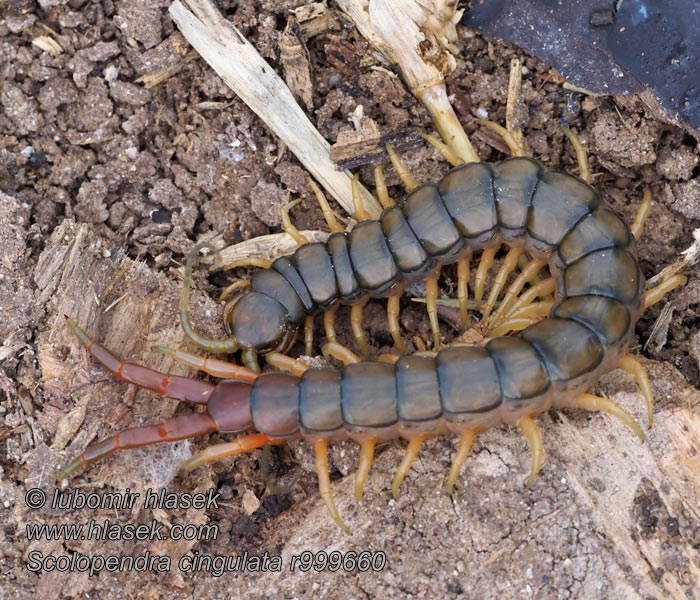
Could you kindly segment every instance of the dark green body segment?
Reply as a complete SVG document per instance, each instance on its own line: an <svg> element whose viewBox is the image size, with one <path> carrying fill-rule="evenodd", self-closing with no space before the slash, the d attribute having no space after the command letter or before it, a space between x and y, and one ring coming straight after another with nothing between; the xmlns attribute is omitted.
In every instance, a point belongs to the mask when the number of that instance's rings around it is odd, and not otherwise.
<svg viewBox="0 0 700 600"><path fill-rule="evenodd" d="M402 356L395 364L395 371L398 406L398 417L401 422L423 422L438 419L442 413L440 387L435 362L432 358L417 356Z"/></svg>
<svg viewBox="0 0 700 600"><path fill-rule="evenodd" d="M313 303L313 308L323 309L331 305L337 297L337 288L332 263L325 244L321 243L304 244L296 250L292 258L292 262L302 279Z"/></svg>
<svg viewBox="0 0 700 600"><path fill-rule="evenodd" d="M600 295L614 298L629 306L637 304L641 296L643 281L636 259L629 251L616 248L608 248L588 253L567 267L558 283L558 287L563 297L587 295Z"/></svg>
<svg viewBox="0 0 700 600"><path fill-rule="evenodd" d="M497 216L502 238L508 242L522 235L525 231L526 222L532 203L532 197L539 183L543 170L542 166L536 161L525 158L515 158L503 161L493 166L493 191L496 202Z"/></svg>
<svg viewBox="0 0 700 600"><path fill-rule="evenodd" d="M401 207L393 206L383 211L380 220L383 232L390 250L398 267L402 273L416 277L421 275L432 267L434 262L420 242L407 222Z"/></svg>
<svg viewBox="0 0 700 600"><path fill-rule="evenodd" d="M614 213L605 207L599 207L581 220L578 224L569 231L557 248L557 255L562 266L567 266L591 252L612 247L623 249L627 248L633 241L632 235L626 223Z"/></svg>
<svg viewBox="0 0 700 600"><path fill-rule="evenodd" d="M299 296L290 282L286 279L284 275L273 269L263 269L255 272L252 277L250 287L253 292L257 292L276 300L286 308L290 323L298 324L302 322L306 315L306 309ZM254 317L261 321L260 316L262 313L258 311ZM237 313L242 309L237 308Z"/></svg>
<svg viewBox="0 0 700 600"><path fill-rule="evenodd" d="M271 269L281 274L291 286L294 290L303 306L305 313L310 315L314 310L314 301L302 277L293 261L294 255L291 261L289 257L283 256L272 262Z"/></svg>
<svg viewBox="0 0 700 600"><path fill-rule="evenodd" d="M550 379L542 357L532 344L520 337L504 337L492 339L485 346L495 364L504 400L517 401L524 401L538 396L547 391L550 385Z"/></svg>
<svg viewBox="0 0 700 600"><path fill-rule="evenodd" d="M329 236L326 245L327 249L332 261L338 293L341 299L345 303L352 303L365 293L355 277L348 249L348 236L344 233L336 233Z"/></svg>
<svg viewBox="0 0 700 600"><path fill-rule="evenodd" d="M341 387L341 402L343 419L347 428L352 429L376 428L385 427L395 424L398 419L396 385L394 373L394 366L384 363L368 363L351 364L345 367L342 378Z"/></svg>
<svg viewBox="0 0 700 600"><path fill-rule="evenodd" d="M341 405L341 372L333 369L310 369L302 375L300 386L299 411L301 426L304 430L314 432L326 432L335 431L342 427L343 423Z"/></svg>
<svg viewBox="0 0 700 600"><path fill-rule="evenodd" d="M294 435L299 429L299 388L300 382L298 377L284 373L266 373L258 377L252 386L250 398L251 413L254 427L260 432L272 437L288 437Z"/></svg>
<svg viewBox="0 0 700 600"><path fill-rule="evenodd" d="M600 341L606 348L617 344L624 339L630 328L631 316L629 310L625 304L616 299L604 296L586 295L567 298L555 307L550 315L563 319L569 319L585 326L596 333Z"/></svg>
<svg viewBox="0 0 700 600"><path fill-rule="evenodd" d="M399 270L393 259L392 255L382 231L381 224L377 221L362 221L355 226L349 235L349 252L354 274L361 287L367 292L381 293L393 285L399 274Z"/></svg>

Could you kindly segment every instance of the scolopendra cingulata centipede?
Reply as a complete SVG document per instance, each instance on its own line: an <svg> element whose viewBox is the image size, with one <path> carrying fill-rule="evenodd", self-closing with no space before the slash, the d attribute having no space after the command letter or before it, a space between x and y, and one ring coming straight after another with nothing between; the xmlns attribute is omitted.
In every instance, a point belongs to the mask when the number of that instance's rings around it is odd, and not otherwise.
<svg viewBox="0 0 700 600"><path fill-rule="evenodd" d="M424 439L451 431L460 438L447 481L450 494L476 434L499 424L518 425L528 440L533 458L527 485L532 483L543 463L542 437L532 417L554 408L577 408L608 412L622 419L642 440L645 435L629 414L613 401L585 393L602 374L619 366L635 375L646 401L650 427L654 403L644 367L625 352L640 313L686 279L676 274L657 287L644 293L644 279L637 262L635 246L650 204L648 193L631 228L606 206L590 184L584 153L573 134L582 179L548 169L526 157L517 139L503 132L516 157L492 165L475 162L458 165L436 184L418 185L390 151L392 161L411 191L403 204L394 206L382 187L381 171L377 169L379 196L386 208L379 220L362 220L349 234L339 231L328 216L332 234L325 244L302 244L296 252L255 273L248 289L236 296L223 310L232 336L214 341L197 334L190 324L187 305L194 252L189 256L181 300L181 318L185 331L197 343L212 352L233 352L242 348L247 365L257 367L256 352L267 352L268 362L292 373L267 373L166 348L160 350L223 380L217 386L190 378L166 375L139 365L123 362L91 339L71 318L67 323L92 355L121 379L183 401L207 405L206 412L172 418L158 425L129 429L88 448L59 473L59 482L81 467L120 450L220 432L239 432L254 429L257 433L205 449L182 465L187 469L234 454L300 437L314 447L320 492L334 521L348 533L331 496L327 459L327 443L351 438L362 446L354 493L359 500L377 442L402 436L410 442L391 486L395 496ZM362 352L366 354L359 328L361 308L369 296L389 296L388 319L397 347L402 347L397 324L397 292L407 281L425 279L426 297L436 351L430 355L392 356L377 362L364 362L333 339L332 308L340 302L355 303L353 324ZM458 262L460 313L465 323L470 254L482 251L473 289L482 314L483 344L439 348L436 304L438 271L443 264ZM312 368L284 354L301 324L323 309L328 338L327 353L345 362L343 370ZM486 276L502 243L509 248L486 302L482 303ZM531 257L495 305L519 259L528 253ZM429 138L454 163L459 163L439 141ZM547 266L551 275L536 283L536 276ZM520 330L518 335L503 337L507 332Z"/></svg>

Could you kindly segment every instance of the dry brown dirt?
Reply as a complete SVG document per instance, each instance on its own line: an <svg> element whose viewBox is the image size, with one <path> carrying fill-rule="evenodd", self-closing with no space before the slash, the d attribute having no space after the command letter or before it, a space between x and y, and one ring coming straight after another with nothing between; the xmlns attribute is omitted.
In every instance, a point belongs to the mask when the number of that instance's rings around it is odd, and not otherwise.
<svg viewBox="0 0 700 600"><path fill-rule="evenodd" d="M311 452L301 441L272 451L270 466L279 483L290 484L299 465L302 475L288 494L267 494L260 470L261 450L185 474L176 468L193 451L226 438L219 436L117 454L74 476L66 490L140 493L163 486L175 493L220 492L219 509L166 509L98 510L28 509L24 494L35 487L53 495L57 470L91 443L126 428L155 422L193 409L117 381L88 357L64 324L66 313L117 354L162 370L193 375L192 371L150 351L153 344L189 347L179 327L177 308L183 258L197 240L220 232L231 243L278 231L278 206L300 195L306 200L291 213L300 229L325 227L298 162L198 57L188 60L172 77L148 90L135 79L182 61L189 48L168 17L166 1L21 0L0 6L0 595L0 599L237 597L334 598L700 598L700 334L698 330L700 283L694 272L687 286L670 297L674 310L664 345L643 347L662 305L651 308L638 324L633 346L649 370L657 403L654 426L643 444L612 418L567 411L540 417L549 459L533 489L522 487L529 456L525 440L516 430L494 429L479 436L451 498L443 486L456 441L446 437L428 441L403 486L400 501L394 501L388 485L403 452L400 441L379 448L361 505L351 499L358 446L348 442L331 448L330 459L335 500L355 535L348 537L332 524L318 495ZM517 50L460 29L458 67L448 82L463 123L483 160L502 159L502 144L475 122L478 114L503 122L510 58L520 56L524 65L522 126L528 149L550 167L575 172L575 158L560 128L563 122L579 132L589 152L596 186L619 213L632 220L645 185L652 189L654 206L639 247L642 269L648 278L676 258L700 223L700 175L697 140L633 97L593 97L566 90L554 70ZM331 143L359 105L387 134L404 128L432 131L429 115L347 21L340 21L308 41L314 87L310 117ZM91 520L124 524L217 524L216 541L28 540L27 524L88 524ZM221 8L274 66L279 64L279 42L291 3L273 0L221 4ZM31 552L49 556L166 555L173 561L167 573L29 571ZM379 572L290 571L291 559L303 552L385 552L386 564ZM281 555L282 572L186 572L177 567L181 556L243 555ZM199 329L221 336L216 291L228 278L197 269L191 312ZM595 390L622 403L641 422L646 416L633 380L618 370L605 377ZM449 168L431 148L423 146L403 156L420 181L436 180ZM405 297L401 304L403 336L430 337L425 311ZM382 304L371 303L364 318L375 353L390 346ZM346 309L337 317L340 339L352 345ZM55 56L31 42L48 35L61 45ZM392 195L402 195L395 173L386 169ZM440 285L446 296L455 282L447 272ZM360 178L371 186L371 167L363 167ZM456 333L444 322L447 340Z"/></svg>

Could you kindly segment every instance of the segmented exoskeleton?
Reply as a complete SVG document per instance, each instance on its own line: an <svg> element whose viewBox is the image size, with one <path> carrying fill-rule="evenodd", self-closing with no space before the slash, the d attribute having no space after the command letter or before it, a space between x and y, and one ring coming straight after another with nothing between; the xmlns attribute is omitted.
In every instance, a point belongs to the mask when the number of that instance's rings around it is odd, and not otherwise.
<svg viewBox="0 0 700 600"><path fill-rule="evenodd" d="M176 417L158 425L130 429L89 448L59 473L59 481L82 466L122 449L219 432L237 432L255 429L257 433L206 449L184 463L187 469L240 452L301 437L313 444L321 493L334 520L347 532L331 497L326 444L351 437L362 446L355 490L359 500L377 442L401 436L410 441L392 486L395 496L424 439L449 431L461 438L447 479L450 493L476 433L500 424L517 425L527 437L532 453L531 484L543 463L542 437L532 417L554 408L574 407L606 411L619 417L643 439L644 434L627 412L613 401L584 393L600 376L618 366L635 374L646 400L651 424L653 401L646 373L638 362L625 353L640 312L686 279L678 275L646 294L635 250L635 235L640 233L649 197L632 229L604 204L596 190L579 178L547 169L534 160L518 156L495 164L473 163L457 166L436 184L415 186L401 206L387 206L379 220L360 221L350 233L334 232L325 244L308 244L253 275L249 289L227 307L232 338L211 341L193 332L187 313L188 270L181 306L183 325L196 342L213 351L268 351L272 363L293 372L260 374L247 368L168 349L161 350L213 375L230 378L216 386L192 379L164 375L142 366L123 362L89 338L71 319L69 325L94 356L121 379L184 401L206 404L206 413ZM312 368L274 351L286 349L301 322L340 301L349 303L367 296L391 296L406 282L423 279L437 286L437 269L444 264L458 261L460 309L465 316L469 254L483 252L474 285L485 331L494 335L479 345L449 347L429 356L393 356L381 362L363 362L332 340L332 350L347 363L343 370ZM510 248L486 303L481 305L484 278L501 243ZM496 308L496 300L523 253L531 256ZM428 289L428 310L436 326L435 294ZM546 264L551 276L535 283L536 276ZM512 337L499 337L497 333L523 329ZM398 327L390 327L399 346ZM553 300L532 301L554 293ZM582 175L586 163L579 154Z"/></svg>

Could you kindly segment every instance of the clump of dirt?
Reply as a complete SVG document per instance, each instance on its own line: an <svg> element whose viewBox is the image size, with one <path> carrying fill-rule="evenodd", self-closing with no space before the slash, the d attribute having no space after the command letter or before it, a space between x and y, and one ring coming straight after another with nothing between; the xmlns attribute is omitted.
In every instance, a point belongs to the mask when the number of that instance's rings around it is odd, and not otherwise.
<svg viewBox="0 0 700 600"><path fill-rule="evenodd" d="M431 441L406 482L403 499L394 502L386 484L401 457L396 446L380 447L362 505L353 504L349 473L358 459L356 445L342 444L330 452L331 474L341 509L357 530L352 544L331 525L318 498L312 455L303 443L274 451L271 470L281 486L292 484L298 461L303 467L298 484L280 496L267 495L260 474L260 451L175 477L168 489L181 492L214 488L222 494L219 510L119 513L119 523L211 523L219 525L218 540L143 542L28 541L25 523L69 524L97 518L93 511L29 511L23 497L32 486L53 492L56 469L89 445L124 428L148 424L193 410L145 391L131 392L86 356L65 326L66 313L120 355L162 370L194 375L193 371L150 351L153 344L185 344L177 319L182 262L197 241L219 234L230 244L279 231L279 206L300 196L304 201L290 212L299 229L327 228L299 163L203 61L194 55L167 15L168 2L44 0L8 4L0 18L0 327L0 501L5 524L0 530L0 587L11 597L70 598L108 588L113 598L239 594L304 596L313 589L338 598L338 581L360 594L406 597L424 592L455 597L468 591L482 598L523 594L593 596L667 595L692 588L687 559L697 541L682 498L667 481L683 481L694 460L682 441L696 435L698 404L682 382L698 387L700 289L695 280L668 300L675 306L663 348L651 344L642 354L672 364L683 374L658 368L654 391L665 394L660 422L650 435L651 449L640 449L604 420L581 421L587 435L600 428L595 474L579 434L567 421L545 419L550 460L537 490L523 491L516 477L527 467L526 443L505 430L492 430L476 443L473 462L453 500L440 490L454 449L448 438ZM527 149L550 167L576 173L576 158L560 127L563 123L578 132L588 150L596 188L631 222L645 187L651 188L655 204L638 248L645 276L652 276L676 258L700 223L699 151L693 137L649 113L635 98L593 98L565 89L556 71L519 51L460 28L456 71L449 78L449 92L480 157L491 162L504 158L504 142L476 122L479 117L504 122L510 61L519 56L523 65L522 104L517 114ZM360 110L386 134L409 128L431 133L432 121L395 72L345 19L332 19L328 29L307 40L314 85L310 118L332 144ZM127 573L31 572L25 567L30 550L56 555L110 554L229 555L239 552L284 554L285 572L214 577L209 572ZM158 483L191 448L184 442L161 455L120 453L77 478L79 489L141 490ZM294 1L220 2L221 9L278 69L279 41ZM290 554L336 547L387 552L389 564L381 573L340 573L330 578L288 572ZM210 336L223 336L215 296L225 276L209 278L202 267L195 272L191 313L197 327ZM404 295L399 326L410 351L432 339L424 307ZM437 181L450 167L427 144L402 156L419 181ZM365 310L364 322L374 354L391 347L384 305L373 301ZM614 550L634 533L645 538L653 516L667 529L660 563L651 537L638 556ZM335 322L339 341L354 347L348 308L340 308ZM662 307L649 310L638 324L635 350L647 339ZM608 504L629 507L624 530L597 509ZM634 457L619 457L634 485L597 458L617 453ZM169 67L171 75L149 89L137 79ZM395 171L384 170L392 197L405 195ZM454 296L456 276L446 268L440 294ZM230 439L217 434L191 443L192 450ZM665 570L672 585L648 574L647 562ZM445 312L445 341L459 334ZM363 183L373 186L372 166L359 169ZM60 49L47 52L37 38L51 37ZM664 461L663 441L679 459ZM588 482L608 477L608 490ZM319 318L315 339L325 335Z"/></svg>

